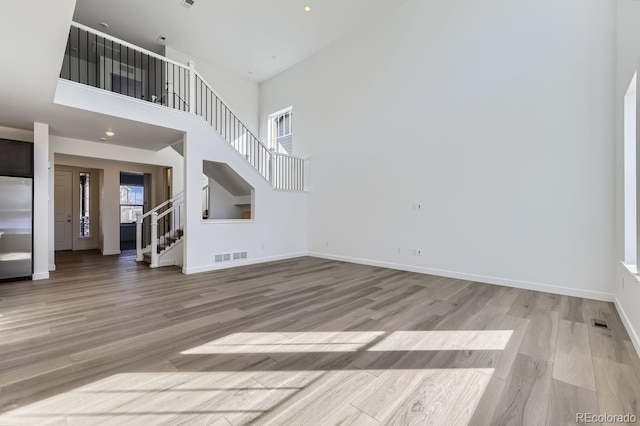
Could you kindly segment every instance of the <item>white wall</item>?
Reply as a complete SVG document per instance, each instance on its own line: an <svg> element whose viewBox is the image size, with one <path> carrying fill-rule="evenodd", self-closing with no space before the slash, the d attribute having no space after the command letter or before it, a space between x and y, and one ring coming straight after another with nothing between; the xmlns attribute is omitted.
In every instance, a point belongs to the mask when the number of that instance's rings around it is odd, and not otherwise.
<svg viewBox="0 0 640 426"><path fill-rule="evenodd" d="M614 283L617 308L631 336L637 351L640 352L640 311L638 307L640 300L640 281L621 264L625 257L624 248L625 234L624 205L624 97L635 72L639 69L640 45L640 3L633 0L617 0L617 49L615 94L616 116L616 136L615 141L616 155L615 159L616 171L616 186L615 249L614 254L616 277ZM640 108L636 108L636 114L640 113ZM627 232L634 232L632 228Z"/></svg>
<svg viewBox="0 0 640 426"><path fill-rule="evenodd" d="M0 138L6 139L15 140L26 142L34 142L34 132L31 130L25 130L6 127L0 126Z"/></svg>
<svg viewBox="0 0 640 426"><path fill-rule="evenodd" d="M214 179L208 178L209 192L209 206L206 207L209 211L209 219L243 219L245 208L236 205L236 197L219 184Z"/></svg>
<svg viewBox="0 0 640 426"><path fill-rule="evenodd" d="M306 254L307 246L307 194L277 191L232 147L201 119L193 115L165 108L161 106L88 87L60 81L55 96L56 103L114 116L180 130L185 132L184 149L184 160L185 216L184 273L193 273L247 264L294 257ZM213 221L202 220L202 165L205 160L226 163L245 179L254 190L254 220ZM225 263L214 263L214 254L238 251L248 251L248 260Z"/></svg>
<svg viewBox="0 0 640 426"><path fill-rule="evenodd" d="M258 84L244 77L230 71L220 66L189 55L165 45L165 56L168 58L186 65L190 60L196 63L196 69L207 83L212 87L223 101L252 132L257 135L258 127L259 91Z"/></svg>
<svg viewBox="0 0 640 426"><path fill-rule="evenodd" d="M596 0L540 0L433 1L409 0L380 21L346 38L260 86L261 124L269 113L293 104L294 116L293 153L309 158L309 249L315 255L600 299L611 299L613 274L614 180L614 73L615 3ZM412 249L422 249L422 257L411 256ZM417 202L423 205L421 212L411 209Z"/></svg>
<svg viewBox="0 0 640 426"><path fill-rule="evenodd" d="M100 227L98 245L104 255L120 254L119 188L121 171L126 171L152 174L153 190L154 198L152 204L157 204L160 187L163 183L163 168L172 167L173 187L174 193L182 192L183 188L183 157L171 148L166 148L158 152L81 140L51 136L50 151L55 154L55 165L96 169L101 171L100 178L95 181L100 184L100 212L99 221ZM53 238L53 229L51 229L49 238ZM53 209L48 213L53 217Z"/></svg>

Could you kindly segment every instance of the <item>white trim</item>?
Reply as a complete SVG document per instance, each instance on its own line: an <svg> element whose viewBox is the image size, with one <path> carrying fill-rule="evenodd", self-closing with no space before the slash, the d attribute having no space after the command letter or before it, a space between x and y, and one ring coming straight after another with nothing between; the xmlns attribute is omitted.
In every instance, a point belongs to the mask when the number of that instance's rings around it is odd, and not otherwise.
<svg viewBox="0 0 640 426"><path fill-rule="evenodd" d="M189 70L188 66L179 62L170 59L166 57L130 43L107 34L100 31L76 22L72 21L71 23L71 27L79 28L80 29L103 38L113 41L131 49L145 54L174 65L178 66L187 70Z"/></svg>
<svg viewBox="0 0 640 426"><path fill-rule="evenodd" d="M308 256L326 259L386 268L439 276L457 279L461 279L483 283L537 291L609 302L614 302L614 295L612 294L552 285L500 278L496 277L484 276L458 272L385 262L341 256L332 255L321 253L309 252Z"/></svg>
<svg viewBox="0 0 640 426"><path fill-rule="evenodd" d="M307 252L301 252L299 253L294 253L276 256L266 257L229 262L223 262L200 267L188 268L183 267L181 272L187 275L192 274L213 271L238 267L270 262L290 259L307 256Z"/></svg>
<svg viewBox="0 0 640 426"><path fill-rule="evenodd" d="M144 105L177 114L190 114L181 110L147 100L142 100L106 90L65 79L59 77L53 102L59 105L81 109L102 114L114 115L114 116L127 119L127 114L120 112L118 115L101 112L101 109L92 105L91 107L86 105L77 106L75 102L76 93L60 93L60 88L66 86L63 91L75 88L79 88L99 94L112 97L121 101L125 101L132 102L139 105ZM165 127L179 131L186 132L183 128L171 127L171 122L166 122ZM196 116L201 118L214 133L215 131L201 116Z"/></svg>
<svg viewBox="0 0 640 426"><path fill-rule="evenodd" d="M620 262L627 271L634 277L636 282L640 284L640 275L638 275L638 270L636 265L628 264L623 261Z"/></svg>
<svg viewBox="0 0 640 426"><path fill-rule="evenodd" d="M121 251L119 250L103 250L102 249L101 254L105 256L116 255L120 255L121 253Z"/></svg>
<svg viewBox="0 0 640 426"><path fill-rule="evenodd" d="M615 306L624 325L630 337L637 354L640 355L640 339L636 331L628 317L619 300L617 296L614 296L614 302Z"/></svg>
<svg viewBox="0 0 640 426"><path fill-rule="evenodd" d="M49 264L49 271L52 272L56 270L56 265L54 264Z"/></svg>
<svg viewBox="0 0 640 426"><path fill-rule="evenodd" d="M252 223L256 223L256 219L205 219L201 220L202 225L203 224L235 224Z"/></svg>
<svg viewBox="0 0 640 426"><path fill-rule="evenodd" d="M45 280L50 278L50 276L49 272L43 272L39 273L36 273L32 274L32 280L36 281L37 280Z"/></svg>

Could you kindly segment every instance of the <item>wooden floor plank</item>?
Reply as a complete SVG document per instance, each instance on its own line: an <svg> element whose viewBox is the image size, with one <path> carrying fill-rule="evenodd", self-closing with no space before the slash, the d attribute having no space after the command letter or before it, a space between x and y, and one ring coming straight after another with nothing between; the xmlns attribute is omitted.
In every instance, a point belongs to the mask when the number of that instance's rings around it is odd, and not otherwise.
<svg viewBox="0 0 640 426"><path fill-rule="evenodd" d="M584 323L572 322L565 320L561 320L558 325L557 344L554 360L553 369L553 379L592 391L596 392L596 387L588 329Z"/></svg>
<svg viewBox="0 0 640 426"><path fill-rule="evenodd" d="M571 424L577 411L638 415L640 396L640 361L613 304L551 294L307 257L186 276L176 267L152 269L135 262L132 253L104 257L94 252L59 252L50 281L0 283L0 424L155 424L324 424L485 424ZM590 318L606 319L610 330L594 329Z"/></svg>

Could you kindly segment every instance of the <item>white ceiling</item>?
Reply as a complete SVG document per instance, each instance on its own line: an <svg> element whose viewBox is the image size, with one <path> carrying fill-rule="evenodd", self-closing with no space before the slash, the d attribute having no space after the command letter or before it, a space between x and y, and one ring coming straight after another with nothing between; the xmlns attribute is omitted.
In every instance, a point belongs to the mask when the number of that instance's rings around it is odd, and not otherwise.
<svg viewBox="0 0 640 426"><path fill-rule="evenodd" d="M159 53L163 47L157 40L161 35L166 37L166 44L182 52L226 68L258 82L265 80L290 67L343 37L351 30L373 20L383 17L386 12L407 0L195 0L195 4L189 9L184 8L179 0L78 0L73 20ZM108 22L109 28L101 28L99 22ZM303 11L306 4L312 8L310 12Z"/></svg>

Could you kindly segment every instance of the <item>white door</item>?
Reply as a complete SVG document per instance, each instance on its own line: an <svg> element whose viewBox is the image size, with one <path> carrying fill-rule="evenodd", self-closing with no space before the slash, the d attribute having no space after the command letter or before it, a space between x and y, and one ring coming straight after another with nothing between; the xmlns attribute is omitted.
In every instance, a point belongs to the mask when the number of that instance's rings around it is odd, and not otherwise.
<svg viewBox="0 0 640 426"><path fill-rule="evenodd" d="M55 250L72 250L73 228L73 222L72 218L73 210L73 175L71 171L55 171L54 213L55 217Z"/></svg>

